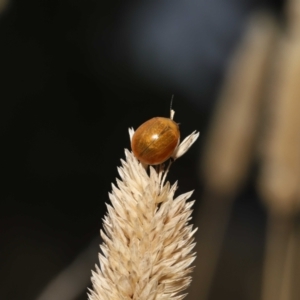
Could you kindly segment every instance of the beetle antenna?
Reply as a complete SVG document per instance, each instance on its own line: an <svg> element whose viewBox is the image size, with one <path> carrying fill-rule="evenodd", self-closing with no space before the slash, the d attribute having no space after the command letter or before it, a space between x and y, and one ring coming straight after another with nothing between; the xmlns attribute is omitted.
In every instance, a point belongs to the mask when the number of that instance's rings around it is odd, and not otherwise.
<svg viewBox="0 0 300 300"><path fill-rule="evenodd" d="M170 119L173 120L175 113L175 112L172 108L174 96L174 94L172 94L170 104Z"/></svg>

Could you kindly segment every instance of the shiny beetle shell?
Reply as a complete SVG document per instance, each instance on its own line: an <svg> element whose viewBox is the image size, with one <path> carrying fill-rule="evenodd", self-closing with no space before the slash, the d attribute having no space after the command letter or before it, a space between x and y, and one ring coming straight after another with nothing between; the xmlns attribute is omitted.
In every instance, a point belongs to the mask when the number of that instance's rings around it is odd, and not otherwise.
<svg viewBox="0 0 300 300"><path fill-rule="evenodd" d="M132 150L136 158L145 164L151 165L155 165L160 164L164 162L170 158L178 144L180 139L180 133L178 125L173 120L169 118L160 117L156 117L147 121L140 126L135 132L132 138L131 145Z"/></svg>

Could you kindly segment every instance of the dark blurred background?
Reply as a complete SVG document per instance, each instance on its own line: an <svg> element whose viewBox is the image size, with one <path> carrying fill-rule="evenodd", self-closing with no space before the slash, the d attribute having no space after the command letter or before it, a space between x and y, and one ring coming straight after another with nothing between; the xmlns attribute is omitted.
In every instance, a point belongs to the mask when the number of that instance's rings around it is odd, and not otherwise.
<svg viewBox="0 0 300 300"><path fill-rule="evenodd" d="M143 1L47 0L0 0L0 133L1 137L0 252L0 300L36 300L50 281L71 264L90 243L100 243L99 231L106 209L107 195L117 175L117 167L124 156L124 148L130 148L128 127L136 127L153 116L168 116L171 95L175 94L174 104L175 120L180 123L182 137L196 129L201 131L200 139L184 157L173 165L170 175L171 182L179 178L179 193L195 189L194 198L201 199L202 186L197 167L210 118L228 61L238 42L249 14L262 7L270 9L280 17L282 1L234 0L188 1L166 0ZM220 264L210 299L244 299L250 288L245 277L257 276L251 269L262 260L265 216L250 179L235 205ZM86 299L86 289L82 289L74 300ZM97 246L90 266L97 262ZM245 275L245 266L249 267ZM242 277L244 281L237 285Z"/></svg>

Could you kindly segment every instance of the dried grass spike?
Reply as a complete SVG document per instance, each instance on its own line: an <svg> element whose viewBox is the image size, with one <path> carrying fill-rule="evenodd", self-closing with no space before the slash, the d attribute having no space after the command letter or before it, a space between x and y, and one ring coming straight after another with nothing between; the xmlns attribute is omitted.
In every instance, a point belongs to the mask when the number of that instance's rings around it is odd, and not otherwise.
<svg viewBox="0 0 300 300"><path fill-rule="evenodd" d="M125 160L118 169L121 180L117 178L117 185L112 184L112 191L109 195L111 205L106 204L108 212L103 221L103 229L101 233L103 240L101 247L102 254L99 255L100 268L96 266L95 272L92 272L93 290L89 290L89 300L152 300L172 300L183 299L186 295L180 293L187 288L191 281L190 272L194 269L191 265L195 258L194 245L194 233L193 226L188 224L192 212L191 208L194 201L187 202L191 196L192 191L178 196L174 200L174 195L177 188L177 182L172 185L165 179L170 165L166 168L162 165L148 168L140 163L131 152L125 149ZM179 146L175 159L184 154L197 138L199 134L194 132ZM134 131L131 128L130 134L131 138Z"/></svg>

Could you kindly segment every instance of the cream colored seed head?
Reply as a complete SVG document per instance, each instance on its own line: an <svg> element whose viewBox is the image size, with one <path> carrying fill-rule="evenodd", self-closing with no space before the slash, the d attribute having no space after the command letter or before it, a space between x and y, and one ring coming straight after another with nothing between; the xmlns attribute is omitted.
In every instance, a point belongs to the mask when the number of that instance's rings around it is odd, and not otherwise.
<svg viewBox="0 0 300 300"><path fill-rule="evenodd" d="M104 219L104 231L100 231L104 242L101 246L102 254L99 254L100 268L96 265L96 271L92 273L93 290L89 293L89 300L176 300L182 299L186 296L181 292L186 289L192 279L189 275L192 270L191 265L195 258L195 253L192 251L195 245L193 236L196 230L188 224L191 217L193 201L187 202L193 192L186 193L174 198L174 194L177 188L177 182L171 186L169 182L164 182L166 173L162 165L147 168L137 160L131 152L125 150L126 159L118 170L121 180L117 180L117 186L112 185L112 192L109 196L112 204L107 206L108 212ZM198 138L198 133L194 133L182 143L182 148L178 147L177 153L178 157L185 153L192 144Z"/></svg>

